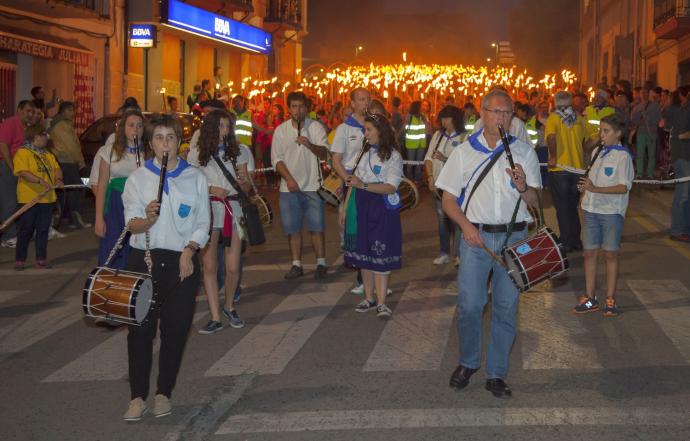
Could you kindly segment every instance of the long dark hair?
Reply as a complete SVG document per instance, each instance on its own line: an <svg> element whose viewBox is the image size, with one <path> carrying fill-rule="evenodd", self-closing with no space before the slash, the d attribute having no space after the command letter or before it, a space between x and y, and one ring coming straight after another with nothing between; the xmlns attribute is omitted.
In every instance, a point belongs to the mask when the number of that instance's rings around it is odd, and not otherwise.
<svg viewBox="0 0 690 441"><path fill-rule="evenodd" d="M367 113L365 117L365 122L371 123L377 130L379 135L378 156L383 161L387 161L391 156L393 151L398 149L395 134L389 121L384 116L379 114ZM364 143L364 148L366 148L367 142L365 138Z"/></svg>
<svg viewBox="0 0 690 441"><path fill-rule="evenodd" d="M214 155L218 153L218 147L220 136L219 124L221 120L228 119L230 123L230 132L226 139L222 140L226 145L223 160L235 162L240 154L240 148L234 133L235 123L235 118L228 112L224 110L213 110L205 116L201 129L198 146L199 150L199 165L206 166Z"/></svg>
<svg viewBox="0 0 690 441"><path fill-rule="evenodd" d="M410 105L409 110L409 114L418 118L421 118L421 101L413 101Z"/></svg>
<svg viewBox="0 0 690 441"><path fill-rule="evenodd" d="M438 125L442 128L442 124L441 120L444 118L452 118L452 122L456 133L460 134L466 132L464 121L464 113L461 109L454 105L447 105L442 108L437 117Z"/></svg>
<svg viewBox="0 0 690 441"><path fill-rule="evenodd" d="M117 161L121 160L124 154L125 149L127 145L127 141L125 133L125 128L127 119L132 116L140 117L143 126L145 121L142 113L137 110L126 110L118 122L115 132L115 139L113 144L112 151L115 155ZM139 145L143 152L146 157L146 152L144 151L144 147L147 143L143 139L139 140Z"/></svg>

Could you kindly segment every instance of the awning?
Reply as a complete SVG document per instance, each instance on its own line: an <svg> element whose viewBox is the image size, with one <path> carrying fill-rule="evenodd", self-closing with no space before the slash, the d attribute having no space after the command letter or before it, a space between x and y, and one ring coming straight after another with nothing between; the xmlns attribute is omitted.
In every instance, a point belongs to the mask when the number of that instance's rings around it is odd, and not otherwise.
<svg viewBox="0 0 690 441"><path fill-rule="evenodd" d="M53 36L8 27L4 27L0 32L0 50L6 50L14 52L76 64L83 66L89 66L93 52L72 41Z"/></svg>

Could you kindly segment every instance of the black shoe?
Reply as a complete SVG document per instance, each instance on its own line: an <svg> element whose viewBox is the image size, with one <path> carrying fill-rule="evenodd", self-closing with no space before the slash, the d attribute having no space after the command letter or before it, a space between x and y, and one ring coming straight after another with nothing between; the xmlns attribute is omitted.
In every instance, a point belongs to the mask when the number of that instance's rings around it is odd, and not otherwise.
<svg viewBox="0 0 690 441"><path fill-rule="evenodd" d="M324 265L317 265L315 272L314 277L317 280L323 280L326 278L327 274L327 267Z"/></svg>
<svg viewBox="0 0 690 441"><path fill-rule="evenodd" d="M285 274L284 279L289 280L295 279L304 275L303 269L299 266L293 265L289 272Z"/></svg>
<svg viewBox="0 0 690 441"><path fill-rule="evenodd" d="M487 379L486 382L485 389L493 393L494 397L501 398L508 398L512 396L512 392L510 388L503 380L499 378L493 379Z"/></svg>
<svg viewBox="0 0 690 441"><path fill-rule="evenodd" d="M450 381L450 387L451 387L457 390L462 390L468 385L470 377L479 370L470 368L459 365L455 370L451 376Z"/></svg>

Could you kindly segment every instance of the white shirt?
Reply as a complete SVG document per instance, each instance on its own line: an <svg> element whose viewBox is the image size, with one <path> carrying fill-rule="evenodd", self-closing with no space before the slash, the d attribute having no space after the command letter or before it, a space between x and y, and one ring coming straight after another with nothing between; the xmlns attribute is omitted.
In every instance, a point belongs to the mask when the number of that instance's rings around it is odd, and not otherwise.
<svg viewBox="0 0 690 441"><path fill-rule="evenodd" d="M522 141L532 146L532 144L530 139L524 122L517 117L513 116L510 126L509 130L509 134ZM483 128L483 122L480 117L474 124L473 134L478 132L479 130Z"/></svg>
<svg viewBox="0 0 690 441"><path fill-rule="evenodd" d="M301 191L315 191L319 189L320 167L318 158L306 146L296 144L297 130L292 124L292 120L288 119L276 128L273 137L271 151L271 158L274 168L280 161L284 164L297 183ZM306 118L301 129L301 135L307 137L312 144L324 147L328 145L326 132L321 124ZM281 178L280 192L288 192L286 180Z"/></svg>
<svg viewBox="0 0 690 441"><path fill-rule="evenodd" d="M93 188L97 187L99 175L100 169L99 170L100 165L101 155L105 152L107 148L111 149L115 139L115 135L113 132L106 140L105 145L99 148L94 158L89 178L89 185Z"/></svg>
<svg viewBox="0 0 690 441"><path fill-rule="evenodd" d="M432 168L433 180L437 179L445 163L437 159L433 159L433 155L438 142L437 151L441 153L448 158L453 150L465 141L467 137L466 132L462 133L455 133L450 136L445 135L440 130L435 133L431 139L430 146L427 150L424 161L432 161ZM438 144L440 137L444 137L440 141Z"/></svg>
<svg viewBox="0 0 690 441"><path fill-rule="evenodd" d="M402 156L397 150L393 150L391 156L388 160L384 161L380 159L376 149L372 147L363 156L353 174L366 183L384 183L392 185L397 189L403 177L403 169Z"/></svg>
<svg viewBox="0 0 690 441"><path fill-rule="evenodd" d="M189 166L177 177L167 179L170 192L163 193L160 215L149 231L151 249L164 249L181 252L191 240L197 243L203 248L209 239L210 219L208 184L205 176L199 169ZM145 207L153 200L157 198L159 183L159 175L142 166L131 174L127 180L123 194L124 214L126 223L135 218L146 218ZM145 233L131 234L130 243L132 247L142 250L146 249ZM155 161L156 167L161 166Z"/></svg>
<svg viewBox="0 0 690 441"><path fill-rule="evenodd" d="M108 145L106 142L106 145L99 150L100 161L105 161L106 164L110 164L110 179L116 178L127 177L135 170L137 169L137 163L136 154L125 151L120 159L117 159L117 154L113 150L113 144ZM140 150L140 161L143 166L144 160L145 162L144 150L143 146Z"/></svg>
<svg viewBox="0 0 690 441"><path fill-rule="evenodd" d="M595 187L608 187L618 185L625 185L628 190L625 194L608 194L594 193L586 191L582 200L581 205L582 209L591 213L606 214L617 214L625 216L629 200L629 191L631 189L635 171L631 156L627 152L618 150L611 150L604 156L600 155L593 164L588 176Z"/></svg>
<svg viewBox="0 0 690 441"><path fill-rule="evenodd" d="M506 224L510 222L513 211L520 195L512 185L512 180L505 170L510 167L506 156L503 152L499 158L479 185L472 198L466 212L467 217L472 223L489 224ZM458 197L465 187L465 198L462 208L464 209L475 182L489 161L485 162L476 172L469 183L471 176L483 161L491 155L479 151L470 145L471 137L453 150L435 183L436 187ZM541 188L541 179L538 158L531 144L516 139L510 146L514 162L521 165L526 173L526 182L530 187ZM525 203L521 202L517 217L516 222L532 220ZM484 147L488 148L488 144L482 132L476 138ZM498 142L497 147L502 144Z"/></svg>
<svg viewBox="0 0 690 441"><path fill-rule="evenodd" d="M358 154L362 150L364 139L364 129L351 124L358 123L353 117L353 121L345 122L339 125L336 129L330 148L331 152L342 154L342 164L346 170L351 170Z"/></svg>

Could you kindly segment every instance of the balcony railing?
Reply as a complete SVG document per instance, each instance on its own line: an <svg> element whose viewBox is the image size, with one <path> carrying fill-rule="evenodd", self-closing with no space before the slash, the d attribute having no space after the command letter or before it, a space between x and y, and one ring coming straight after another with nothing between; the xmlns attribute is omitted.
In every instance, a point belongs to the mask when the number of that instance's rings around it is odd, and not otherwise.
<svg viewBox="0 0 690 441"><path fill-rule="evenodd" d="M298 29L302 27L302 4L301 0L269 0L267 3L267 13L264 22L280 23L285 24Z"/></svg>
<svg viewBox="0 0 690 441"><path fill-rule="evenodd" d="M671 19L683 17L690 17L690 0L654 0L654 29L662 25Z"/></svg>
<svg viewBox="0 0 690 441"><path fill-rule="evenodd" d="M109 0L58 0L58 3L63 3L72 6L76 8L81 8L85 10L92 11L96 13L102 17L107 17L111 14L109 8L110 4Z"/></svg>

